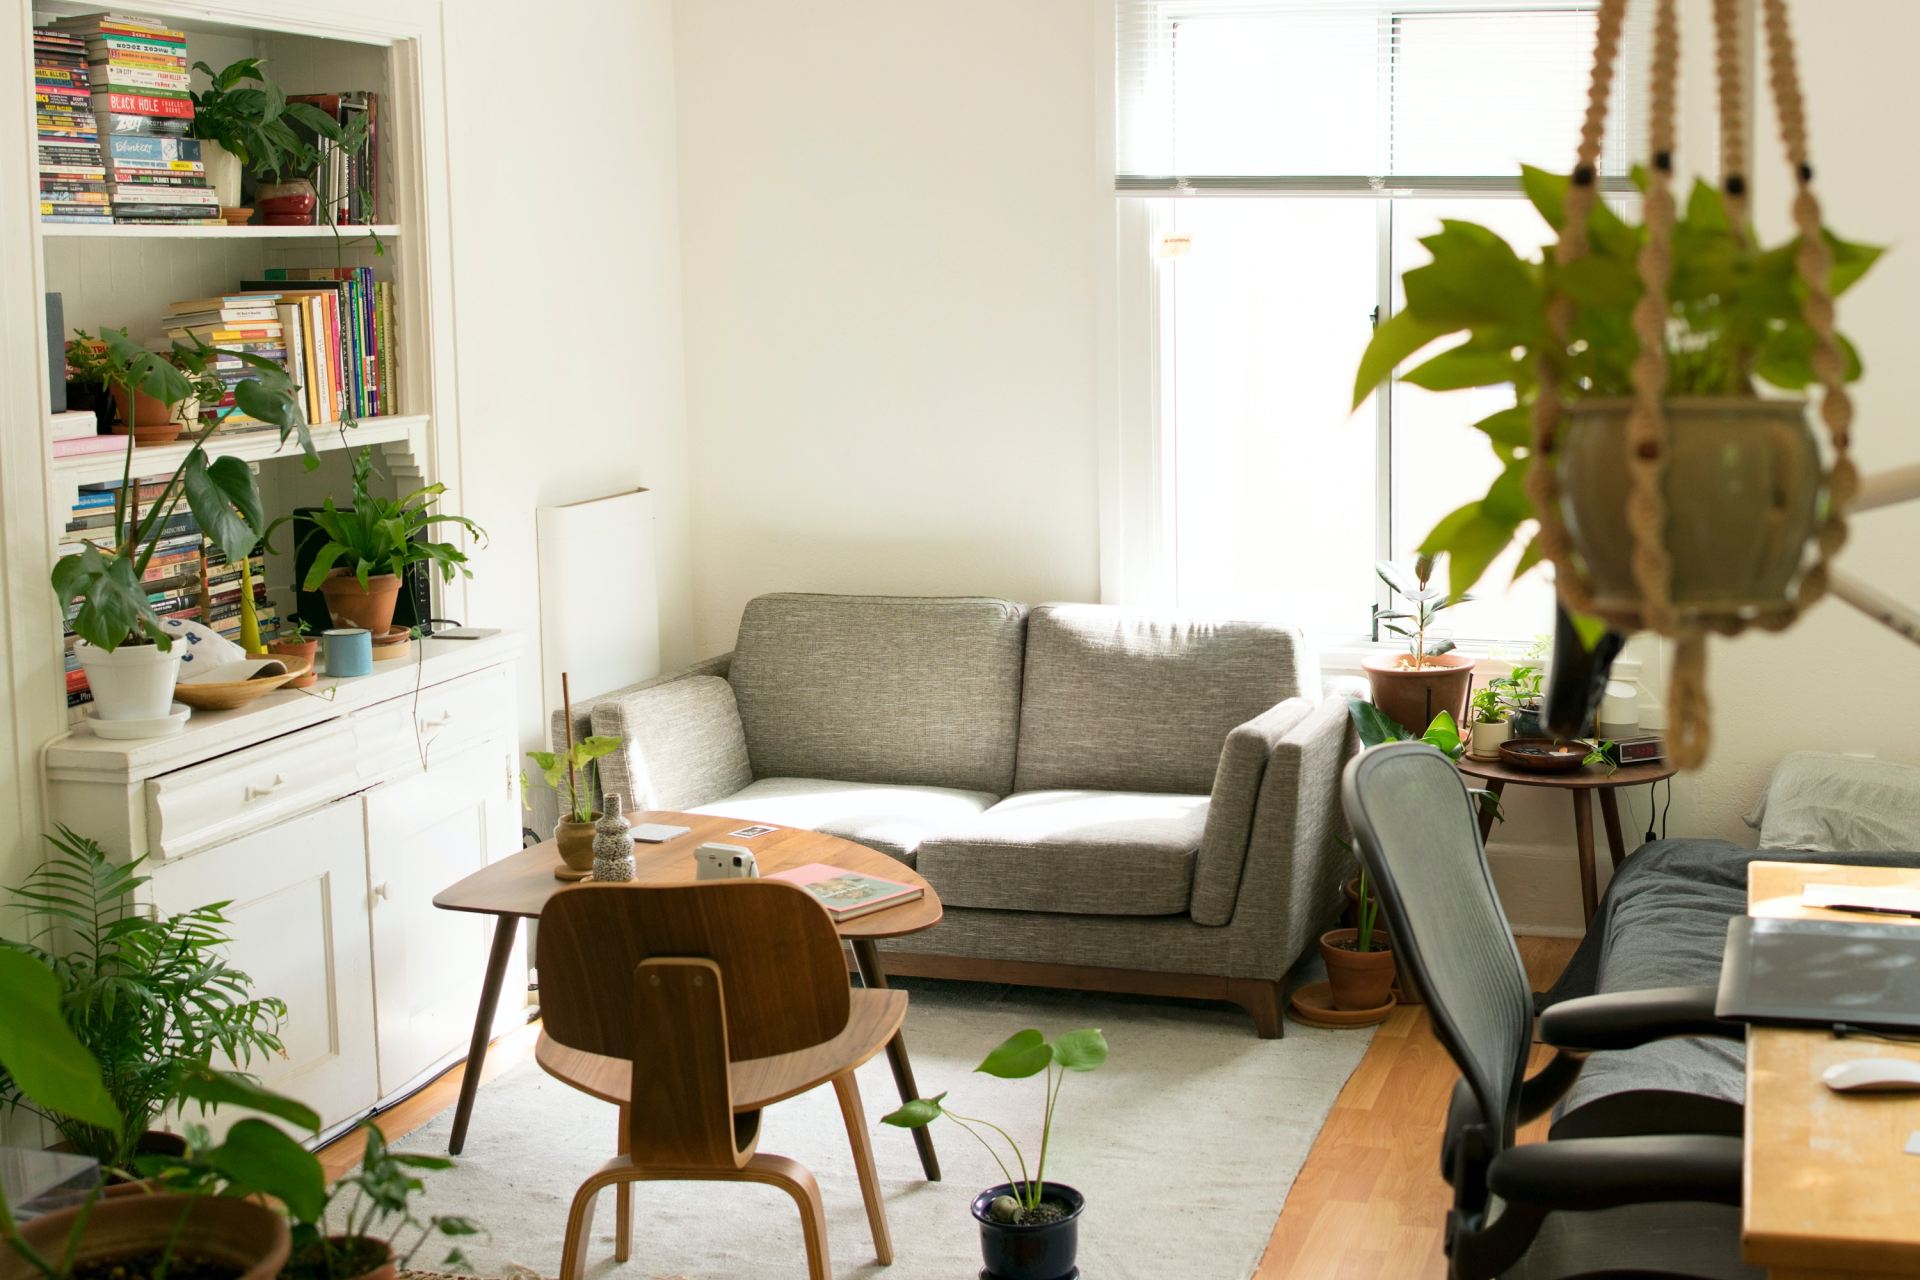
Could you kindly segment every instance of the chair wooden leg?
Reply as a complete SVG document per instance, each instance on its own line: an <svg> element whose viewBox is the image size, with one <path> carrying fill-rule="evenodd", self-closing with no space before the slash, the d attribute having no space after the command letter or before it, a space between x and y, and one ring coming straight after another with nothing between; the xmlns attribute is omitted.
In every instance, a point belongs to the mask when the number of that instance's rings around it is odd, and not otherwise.
<svg viewBox="0 0 1920 1280"><path fill-rule="evenodd" d="M800 1213L808 1258L809 1280L832 1280L825 1213L817 1182L806 1167L786 1157L758 1154L739 1173L741 1179L779 1187L793 1198Z"/></svg>
<svg viewBox="0 0 1920 1280"><path fill-rule="evenodd" d="M563 1243L563 1253L559 1273L559 1280L582 1280L598 1194L606 1184L602 1178L603 1170L582 1183L571 1203Z"/></svg>
<svg viewBox="0 0 1920 1280"><path fill-rule="evenodd" d="M632 1183L623 1180L615 1186L616 1203L615 1261L623 1263L630 1259L632 1228ZM624 1156L630 1152L629 1111L625 1106L618 1108L617 1154Z"/></svg>
<svg viewBox="0 0 1920 1280"><path fill-rule="evenodd" d="M883 1265L889 1265L894 1260L885 1206L877 1176L860 1093L854 1073L849 1071L833 1079L833 1083L848 1133L864 1202L877 1261Z"/></svg>

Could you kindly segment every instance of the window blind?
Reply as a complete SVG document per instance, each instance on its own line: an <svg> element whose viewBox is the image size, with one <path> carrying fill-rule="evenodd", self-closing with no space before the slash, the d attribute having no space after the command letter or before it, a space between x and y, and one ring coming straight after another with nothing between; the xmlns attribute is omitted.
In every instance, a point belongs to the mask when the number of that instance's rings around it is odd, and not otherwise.
<svg viewBox="0 0 1920 1280"><path fill-rule="evenodd" d="M1116 52L1118 187L1135 193L1177 189L1317 193L1513 190L1522 162L1564 173L1571 168L1587 92L1597 13L1587 0L1118 0ZM1630 166L1643 151L1644 16L1625 31L1600 175L1608 189L1624 190Z"/></svg>

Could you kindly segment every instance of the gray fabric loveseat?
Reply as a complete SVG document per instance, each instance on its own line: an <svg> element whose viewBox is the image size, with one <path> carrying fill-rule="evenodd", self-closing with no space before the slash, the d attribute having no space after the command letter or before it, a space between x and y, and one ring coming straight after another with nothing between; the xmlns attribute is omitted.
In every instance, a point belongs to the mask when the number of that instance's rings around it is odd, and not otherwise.
<svg viewBox="0 0 1920 1280"><path fill-rule="evenodd" d="M1281 978L1339 911L1339 881L1352 863L1337 845L1339 776L1351 746L1344 699L1322 697L1317 665L1296 630L1263 623L1198 621L1073 603L1028 607L1002 599L774 595L746 606L733 653L575 706L576 731L622 736L624 747L601 762L602 786L634 808L704 812L824 831L877 848L916 868L942 896L946 917L936 929L887 944L889 970L898 973L1234 1001L1252 1013L1262 1036L1281 1034Z"/></svg>

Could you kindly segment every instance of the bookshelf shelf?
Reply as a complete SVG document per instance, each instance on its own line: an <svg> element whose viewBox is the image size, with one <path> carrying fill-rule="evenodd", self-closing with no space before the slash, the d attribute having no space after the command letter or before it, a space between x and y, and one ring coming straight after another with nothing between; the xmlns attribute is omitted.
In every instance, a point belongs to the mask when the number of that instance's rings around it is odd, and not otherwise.
<svg viewBox="0 0 1920 1280"><path fill-rule="evenodd" d="M416 443L415 432L423 432L429 421L428 415L397 415L362 419L358 426L343 434L337 424L316 425L312 430L316 450L322 453L400 442ZM51 469L58 491L67 492L80 485L121 479L125 465L125 453L119 451L53 460ZM230 456L250 461L299 457L299 445L290 439L283 447L277 433L270 430L224 437L217 434L208 442L208 451L213 457ZM185 458L189 446L183 443L137 448L135 455L135 475L168 474Z"/></svg>
<svg viewBox="0 0 1920 1280"><path fill-rule="evenodd" d="M43 223L40 231L45 238L60 239L222 240L235 241L255 240L329 242L334 238L334 229L326 226L188 226L176 225L146 226L127 224ZM351 243L374 235L384 240L399 238L402 229L395 225L356 226L339 227L339 237Z"/></svg>

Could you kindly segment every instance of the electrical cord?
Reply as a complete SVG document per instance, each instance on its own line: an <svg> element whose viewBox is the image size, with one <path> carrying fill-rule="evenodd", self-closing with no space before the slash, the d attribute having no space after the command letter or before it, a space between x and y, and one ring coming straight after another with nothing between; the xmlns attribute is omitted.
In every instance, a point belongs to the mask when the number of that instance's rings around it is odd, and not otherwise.
<svg viewBox="0 0 1920 1280"><path fill-rule="evenodd" d="M1883 1031L1858 1024L1840 1022L1832 1024L1831 1030L1835 1039L1856 1038L1867 1038L1899 1043L1920 1044L1920 1034L1899 1033Z"/></svg>

